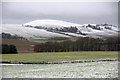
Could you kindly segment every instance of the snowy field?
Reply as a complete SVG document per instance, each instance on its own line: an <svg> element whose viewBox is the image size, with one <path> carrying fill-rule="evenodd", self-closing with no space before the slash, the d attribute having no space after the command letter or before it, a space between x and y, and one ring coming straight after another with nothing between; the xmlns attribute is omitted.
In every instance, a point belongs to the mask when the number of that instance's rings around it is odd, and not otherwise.
<svg viewBox="0 0 120 80"><path fill-rule="evenodd" d="M31 65L33 64L21 65L13 65L13 64L11 65L3 64L2 68L3 72L3 78L117 78L118 76L118 61L112 61L110 62L98 62L82 63L76 63L60 64L42 64L36 65L38 64Z"/></svg>

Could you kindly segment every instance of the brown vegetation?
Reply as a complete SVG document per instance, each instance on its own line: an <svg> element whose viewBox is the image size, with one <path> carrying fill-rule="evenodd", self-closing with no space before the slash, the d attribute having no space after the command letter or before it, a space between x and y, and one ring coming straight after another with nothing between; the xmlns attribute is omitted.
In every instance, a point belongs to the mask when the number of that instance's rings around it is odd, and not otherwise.
<svg viewBox="0 0 120 80"><path fill-rule="evenodd" d="M18 53L25 53L34 52L34 48L33 48L35 44L39 44L35 42L32 42L23 40L9 39L2 39L2 44L7 44L11 45L12 44L16 46L18 51Z"/></svg>

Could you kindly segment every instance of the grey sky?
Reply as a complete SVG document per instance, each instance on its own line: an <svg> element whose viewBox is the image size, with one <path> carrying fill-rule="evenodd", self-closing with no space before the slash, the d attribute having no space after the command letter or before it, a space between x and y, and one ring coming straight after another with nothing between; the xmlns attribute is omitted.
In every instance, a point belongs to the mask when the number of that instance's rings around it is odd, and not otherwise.
<svg viewBox="0 0 120 80"><path fill-rule="evenodd" d="M2 22L8 24L23 24L30 21L41 19L54 19L66 21L81 24L85 24L89 23L102 24L102 23L115 24L115 25L119 23L117 22L118 18L118 6L117 2L3 2L2 5Z"/></svg>

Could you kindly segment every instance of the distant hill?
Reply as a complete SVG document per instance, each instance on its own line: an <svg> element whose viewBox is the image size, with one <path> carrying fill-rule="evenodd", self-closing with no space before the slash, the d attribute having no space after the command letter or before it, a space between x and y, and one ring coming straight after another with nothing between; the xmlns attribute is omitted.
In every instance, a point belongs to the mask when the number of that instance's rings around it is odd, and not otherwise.
<svg viewBox="0 0 120 80"><path fill-rule="evenodd" d="M72 23L64 21L56 20L34 20L36 21L32 21L24 24L2 24L2 33L8 33L12 35L16 35L24 38L29 40L36 39L36 38L39 39L43 38L58 37L85 37L100 38L113 37L117 37L119 32L120 32L118 28L118 26L116 26L108 24L85 24L79 25L81 24Z"/></svg>

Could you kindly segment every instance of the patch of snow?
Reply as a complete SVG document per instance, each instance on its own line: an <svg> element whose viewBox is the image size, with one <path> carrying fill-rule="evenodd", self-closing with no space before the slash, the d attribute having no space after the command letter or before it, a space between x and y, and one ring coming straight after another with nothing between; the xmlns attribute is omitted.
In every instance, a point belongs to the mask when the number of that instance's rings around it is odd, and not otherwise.
<svg viewBox="0 0 120 80"><path fill-rule="evenodd" d="M30 22L24 24L24 26L28 25L33 26L38 26L51 27L56 28L54 27L59 28L64 27L77 26L82 26L79 24L77 24L64 21L56 20L42 19L44 20L37 20Z"/></svg>

